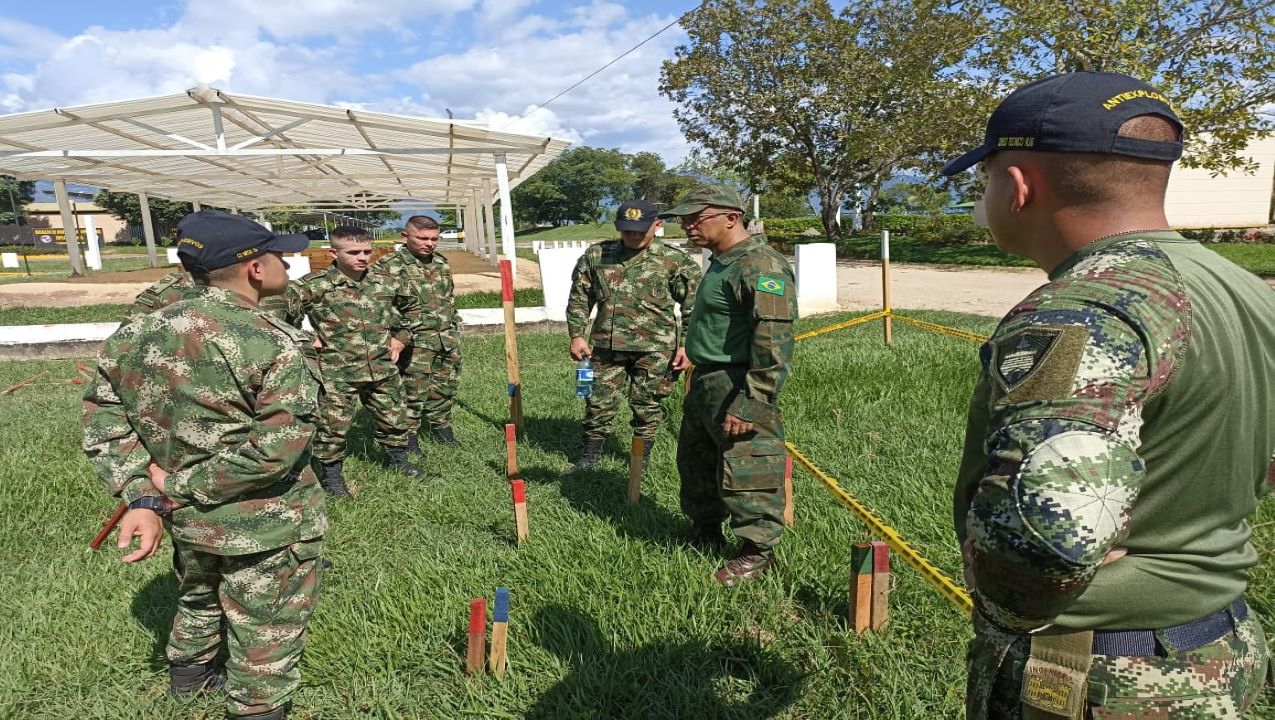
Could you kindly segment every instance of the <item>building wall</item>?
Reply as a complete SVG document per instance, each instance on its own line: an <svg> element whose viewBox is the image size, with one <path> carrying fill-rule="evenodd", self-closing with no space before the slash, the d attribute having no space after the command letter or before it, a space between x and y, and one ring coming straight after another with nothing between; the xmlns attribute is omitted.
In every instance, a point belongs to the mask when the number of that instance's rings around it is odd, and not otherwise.
<svg viewBox="0 0 1275 720"><path fill-rule="evenodd" d="M1171 174L1166 199L1166 209L1171 226L1176 228L1235 227L1256 227L1269 225L1272 220L1272 196L1275 189L1275 136L1254 142L1249 146L1247 155L1259 164L1257 171L1251 175L1238 172L1212 177L1209 170L1175 167Z"/></svg>
<svg viewBox="0 0 1275 720"><path fill-rule="evenodd" d="M93 204L76 202L73 207L78 226L83 230L86 217L92 216L96 228L101 231L106 243L128 242L130 237L127 224L111 215L101 208ZM26 209L32 226L39 228L63 228L62 219L57 203L30 203Z"/></svg>

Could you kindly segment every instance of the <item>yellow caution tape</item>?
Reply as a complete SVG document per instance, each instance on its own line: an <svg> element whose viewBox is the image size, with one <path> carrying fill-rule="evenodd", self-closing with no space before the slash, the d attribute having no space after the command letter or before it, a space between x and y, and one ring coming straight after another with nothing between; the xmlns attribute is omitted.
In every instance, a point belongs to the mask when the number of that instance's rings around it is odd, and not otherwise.
<svg viewBox="0 0 1275 720"><path fill-rule="evenodd" d="M795 340L802 340L835 331L852 327L878 319L883 318L891 313L887 310L883 310L871 314L862 316L840 323L810 331L797 334Z"/></svg>
<svg viewBox="0 0 1275 720"><path fill-rule="evenodd" d="M890 547L903 558L906 563L917 571L954 605L968 615L972 613L973 604L970 595L949 577L925 558L895 531L868 508L843 489L836 480L819 468L792 443L785 443L789 454L808 472L825 485L835 497L868 527L871 532L885 540Z"/></svg>
<svg viewBox="0 0 1275 720"><path fill-rule="evenodd" d="M958 329L927 322L896 314L892 314L893 318L927 330L950 336L981 343L986 342L988 337Z"/></svg>

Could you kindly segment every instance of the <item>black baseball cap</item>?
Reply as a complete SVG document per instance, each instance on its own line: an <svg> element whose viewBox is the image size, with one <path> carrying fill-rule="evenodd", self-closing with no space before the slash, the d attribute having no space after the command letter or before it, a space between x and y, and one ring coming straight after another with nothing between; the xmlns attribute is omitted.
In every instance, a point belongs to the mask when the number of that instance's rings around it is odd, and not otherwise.
<svg viewBox="0 0 1275 720"><path fill-rule="evenodd" d="M1144 115L1156 115L1172 122L1182 134L1183 126L1166 97L1142 81L1119 73L1083 71L1053 76L1035 81L1016 90L1004 99L989 119L983 145L946 164L941 173L950 176L965 170L1000 150L1080 152L1115 154L1171 162L1182 156L1183 142L1163 142L1120 136L1119 129L1127 120Z"/></svg>
<svg viewBox="0 0 1275 720"><path fill-rule="evenodd" d="M300 252L308 246L309 238L304 234L276 235L262 225L246 217L217 210L203 210L186 215L178 224L178 253L185 268L193 272L208 272L244 261L268 252Z"/></svg>
<svg viewBox="0 0 1275 720"><path fill-rule="evenodd" d="M654 204L644 200L636 200L623 203L616 212L615 227L620 231L630 231L645 232L657 219L658 209Z"/></svg>

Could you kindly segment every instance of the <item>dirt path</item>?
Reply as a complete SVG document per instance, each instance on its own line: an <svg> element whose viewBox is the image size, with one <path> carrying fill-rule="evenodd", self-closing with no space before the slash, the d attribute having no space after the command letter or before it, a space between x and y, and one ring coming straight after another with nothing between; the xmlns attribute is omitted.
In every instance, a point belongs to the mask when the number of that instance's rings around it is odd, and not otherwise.
<svg viewBox="0 0 1275 720"><path fill-rule="evenodd" d="M1003 315L1033 290L1047 281L1046 275L1038 269L1020 268L977 268L958 266L937 266L902 264L891 264L891 303L895 308L949 310L998 317ZM838 265L838 299L843 306L853 309L881 309L882 272L879 263L856 261L840 261Z"/></svg>
<svg viewBox="0 0 1275 720"><path fill-rule="evenodd" d="M157 279L174 270L175 266L126 272L99 273L66 281L0 284L0 309L19 307L72 307L96 304L129 304L144 289ZM445 250L446 254L454 269L455 293L486 292L500 292L500 271L467 252L459 250ZM538 263L518 257L516 285L520 287L540 287L540 273Z"/></svg>

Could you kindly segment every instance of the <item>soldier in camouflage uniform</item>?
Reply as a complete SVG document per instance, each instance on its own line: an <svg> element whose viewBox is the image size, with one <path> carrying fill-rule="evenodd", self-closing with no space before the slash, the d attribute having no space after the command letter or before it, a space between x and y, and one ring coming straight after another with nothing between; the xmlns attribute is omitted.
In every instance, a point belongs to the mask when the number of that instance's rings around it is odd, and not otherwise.
<svg viewBox="0 0 1275 720"><path fill-rule="evenodd" d="M623 238L591 245L574 268L567 310L567 324L571 336L570 355L575 360L591 357L595 372L593 391L586 404L583 453L571 471L575 473L597 464L627 383L634 435L644 439L644 464L648 459L655 435L664 417L663 401L671 391L675 376L689 365L684 348L685 330L701 273L699 267L682 252L654 238L661 225L655 206L643 200L621 204L614 223ZM597 315L586 341L590 312L596 307ZM680 326L674 315L674 303L681 305Z"/></svg>
<svg viewBox="0 0 1275 720"><path fill-rule="evenodd" d="M980 163L987 183L981 211L1001 249L1034 261L1050 280L1009 312L982 351L982 373L971 401L963 461L955 493L954 518L975 603L967 701L969 718L1238 718L1257 697L1267 672L1268 650L1262 627L1244 598L1248 570L1258 562L1246 520L1275 476L1275 293L1258 278L1169 229L1163 203L1171 165L1182 151L1180 122L1163 96L1137 80L1119 74L1084 72L1046 78L1014 91L991 116L984 145L947 166L948 175Z"/></svg>
<svg viewBox="0 0 1275 720"><path fill-rule="evenodd" d="M150 313L193 295L194 284L188 272L171 272L139 294L125 316L125 322Z"/></svg>
<svg viewBox="0 0 1275 720"><path fill-rule="evenodd" d="M120 547L139 537L141 547L123 559L131 563L155 553L165 525L172 535L178 587L177 610L167 647L172 693L182 695L224 687L230 717L278 720L286 715L289 698L298 686L306 623L317 601L318 567L327 522L323 494L309 463L319 381L306 336L257 308L258 298L283 292L288 278L281 252L298 251L307 244L306 236L276 236L248 219L209 210L189 215L179 224L179 251L200 288L194 296L124 324L104 345L98 357L97 381L84 394L84 451L110 492L130 504L120 526ZM228 652L224 678L213 671L224 631Z"/></svg>
<svg viewBox="0 0 1275 720"><path fill-rule="evenodd" d="M444 444L457 444L451 424L451 412L458 389L461 366L460 337L460 318L454 306L452 273L446 258L435 251L440 233L439 224L428 216L413 216L407 219L402 235L404 247L377 260L370 270L381 281L394 288L396 297L416 296L420 307L420 324L410 328L411 339L404 343L398 339L401 331L409 329L405 323L392 328L396 335L395 345L401 350L397 363L402 375L407 401L408 422L411 428L410 442L413 450L418 450L418 433L427 422L433 439ZM407 309L396 305L401 315L406 315Z"/></svg>
<svg viewBox="0 0 1275 720"><path fill-rule="evenodd" d="M691 243L712 251L712 261L699 286L689 324L685 351L695 367L686 399L677 455L683 510L693 522L685 541L694 546L724 546L721 522L729 517L733 532L745 541L737 556L717 570L714 577L726 586L758 577L774 565L773 549L783 533L784 496L782 490L786 452L779 396L790 370L794 345L793 324L797 317L796 288L790 263L767 244L764 235L750 235L743 223L745 202L729 187L708 185L696 189L660 217L678 217Z"/></svg>
<svg viewBox="0 0 1275 720"><path fill-rule="evenodd" d="M332 230L330 252L334 263L325 270L313 272L287 287L285 319L298 328L306 317L314 328L324 387L319 404L319 418L313 453L322 465L321 484L332 497L349 497L343 473L347 436L360 402L373 416L375 441L385 449L391 467L411 477L421 477L422 471L407 461L410 430L404 403L404 394L391 345L390 325L399 325L398 339L405 342L419 323L419 306L414 295L393 296L394 289L368 273L373 247L371 236L361 228L345 226Z"/></svg>

